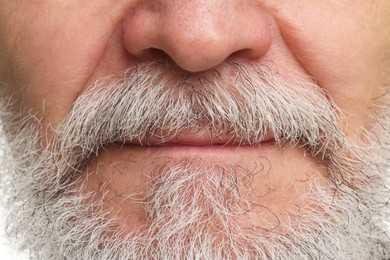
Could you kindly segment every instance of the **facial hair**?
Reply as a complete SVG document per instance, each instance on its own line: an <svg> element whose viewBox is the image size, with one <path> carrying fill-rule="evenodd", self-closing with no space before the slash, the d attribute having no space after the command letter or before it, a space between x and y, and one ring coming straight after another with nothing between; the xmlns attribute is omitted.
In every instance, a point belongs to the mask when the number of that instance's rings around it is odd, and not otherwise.
<svg viewBox="0 0 390 260"><path fill-rule="evenodd" d="M9 109L1 113L8 142L2 175L4 188L9 197L9 233L16 237L21 248L28 248L33 257L47 259L159 259L194 258L207 259L234 258L245 259L260 258L283 259L321 258L352 259L377 259L389 257L389 238L385 224L389 216L388 201L390 197L388 188L389 158L389 117L387 97L382 97L373 111L372 125L352 144L344 134L341 126L342 114L326 93L310 80L295 76L283 77L270 71L265 67L232 63L198 76L189 74L168 63L150 63L137 66L119 77L100 80L78 98L67 116L60 125L56 126L52 137L43 138L47 130L40 128L40 120L25 111ZM275 138L275 146L300 146L311 156L325 166L329 175L329 185L323 186L310 179L312 190L306 194L307 206L299 212L299 224L284 224L283 232L254 226L249 231L234 219L244 213L248 219L254 218L251 207L255 204L240 196L240 191L247 187L253 172L227 163L210 165L201 161L185 160L171 160L154 166L151 174L149 189L143 202L146 211L153 223L145 230L139 230L125 235L122 230L116 229L99 202L89 203L94 194L82 194L82 184L77 182L87 169L90 161L109 145L124 140L145 140L151 136L167 141L185 130L199 128L199 134L209 133L215 138L224 135L231 136L232 143L258 145L270 131Z"/></svg>

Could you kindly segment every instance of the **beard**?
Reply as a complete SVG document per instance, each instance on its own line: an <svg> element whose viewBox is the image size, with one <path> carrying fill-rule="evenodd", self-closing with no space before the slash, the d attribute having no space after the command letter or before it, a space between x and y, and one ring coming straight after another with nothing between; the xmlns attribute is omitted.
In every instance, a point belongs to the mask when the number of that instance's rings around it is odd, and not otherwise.
<svg viewBox="0 0 390 260"><path fill-rule="evenodd" d="M179 258L216 259L224 258L251 259L260 258L283 259L331 258L340 259L377 259L390 257L388 224L390 192L389 188L390 150L388 97L385 95L377 99L370 116L370 123L355 136L345 136L342 126L342 113L323 90L309 80L296 76L282 77L263 67L230 63L212 71L199 75L190 75L168 63L150 63L137 66L119 77L103 79L79 96L65 119L51 130L41 126L40 120L29 112L4 105L1 115L7 143L2 164L2 187L7 195L8 231L20 248L28 248L31 256L40 259L175 259ZM199 135L210 134L214 140L228 135L234 145L259 145L271 132L277 148L302 149L326 171L326 184L313 177L307 180L310 190L301 195L305 206L293 212L286 208L287 221L280 221L281 216L246 194L253 194L252 181L254 176L267 171L266 158L254 168L229 163L211 162L191 158L183 159L168 158L157 161L144 172L148 180L148 190L141 200L134 194L126 194L126 199L141 204L149 221L148 225L129 232L115 224L115 217L110 216L110 210L104 208L104 197L97 199L95 192L85 192L85 179L92 161L111 145L118 145L125 140L138 140L142 145L149 146L144 140L157 139L163 143L190 129L196 129ZM268 215L259 220L259 214ZM310 172L314 176L321 173Z"/></svg>

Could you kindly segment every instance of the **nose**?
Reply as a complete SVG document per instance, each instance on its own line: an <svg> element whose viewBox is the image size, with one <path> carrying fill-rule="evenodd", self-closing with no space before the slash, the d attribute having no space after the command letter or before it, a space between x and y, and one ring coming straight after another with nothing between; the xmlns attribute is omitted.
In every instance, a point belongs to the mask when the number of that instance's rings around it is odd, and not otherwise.
<svg viewBox="0 0 390 260"><path fill-rule="evenodd" d="M147 57L168 56L179 66L185 70L192 72L198 72L207 70L216 66L228 59L236 58L257 59L263 56L271 46L271 31L264 12L251 1L229 0L157 0L153 1L141 1L144 3L131 10L126 18L123 29L123 42L130 55L142 59Z"/></svg>

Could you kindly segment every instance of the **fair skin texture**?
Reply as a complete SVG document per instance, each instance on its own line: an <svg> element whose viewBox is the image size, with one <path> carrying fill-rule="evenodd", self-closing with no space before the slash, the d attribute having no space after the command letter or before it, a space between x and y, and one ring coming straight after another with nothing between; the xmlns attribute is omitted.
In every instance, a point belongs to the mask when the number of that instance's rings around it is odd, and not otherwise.
<svg viewBox="0 0 390 260"><path fill-rule="evenodd" d="M390 82L390 52L383 52L390 49L390 2L386 0L368 1L331 1L315 0L285 1L277 0L255 1L226 0L206 1L136 1L115 1L101 0L92 2L71 0L65 1L40 0L34 1L0 0L0 77L8 91L15 93L19 102L36 113L45 128L58 125L68 112L78 96L97 80L103 77L117 74L141 62L168 57L184 70L193 73L203 73L228 61L251 62L270 65L282 76L292 71L303 77L313 78L326 91L343 113L346 120L343 124L346 135L353 139L360 134L359 127L369 124L366 118L373 100L380 92L380 87ZM265 144L253 147L215 147L199 145L177 145L173 148L110 147L96 158L90 168L99 167L99 174L91 174L86 180L86 191L99 191L103 183L111 182L105 207L120 217L120 224L130 231L146 223L146 218L140 206L114 196L130 192L144 192L147 187L143 169L162 157L190 159L201 159L209 163L221 163L226 161L251 169L259 156L267 158L273 170L265 183L260 178L255 180L253 188L257 197L267 193L268 188L278 187L263 204L278 216L301 205L302 191L308 189L304 181L307 177L320 178L320 182L326 182L326 174L314 159L306 157L302 148L278 148ZM129 176L116 173L126 173L127 168L132 168L135 175ZM291 175L286 179L284 169L289 169ZM272 223L272 215L263 217L267 219ZM311 173L318 169L319 177ZM185 136L185 141L193 137Z"/></svg>

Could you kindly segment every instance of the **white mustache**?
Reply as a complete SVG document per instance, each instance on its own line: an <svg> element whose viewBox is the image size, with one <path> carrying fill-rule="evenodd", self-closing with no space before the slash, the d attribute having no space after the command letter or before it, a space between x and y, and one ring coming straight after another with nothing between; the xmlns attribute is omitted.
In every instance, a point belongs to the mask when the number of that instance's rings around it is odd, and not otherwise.
<svg viewBox="0 0 390 260"><path fill-rule="evenodd" d="M303 145L314 155L324 156L329 150L337 148L344 138L339 127L336 106L326 95L321 88L313 83L294 77L284 79L280 76L272 73L265 67L245 66L235 63L228 63L218 69L199 75L190 75L167 63L148 63L137 66L121 75L120 80L102 80L90 88L77 99L69 114L58 128L54 140L54 149L69 154L75 154L76 148L78 156L77 161L84 160L108 144L124 140L144 140L163 131L167 135L160 138L173 138L184 130L196 128L210 133L217 138L221 136L228 136L236 143L247 143L255 145L259 143L272 133L277 144L287 142L292 145L299 144Z"/></svg>

